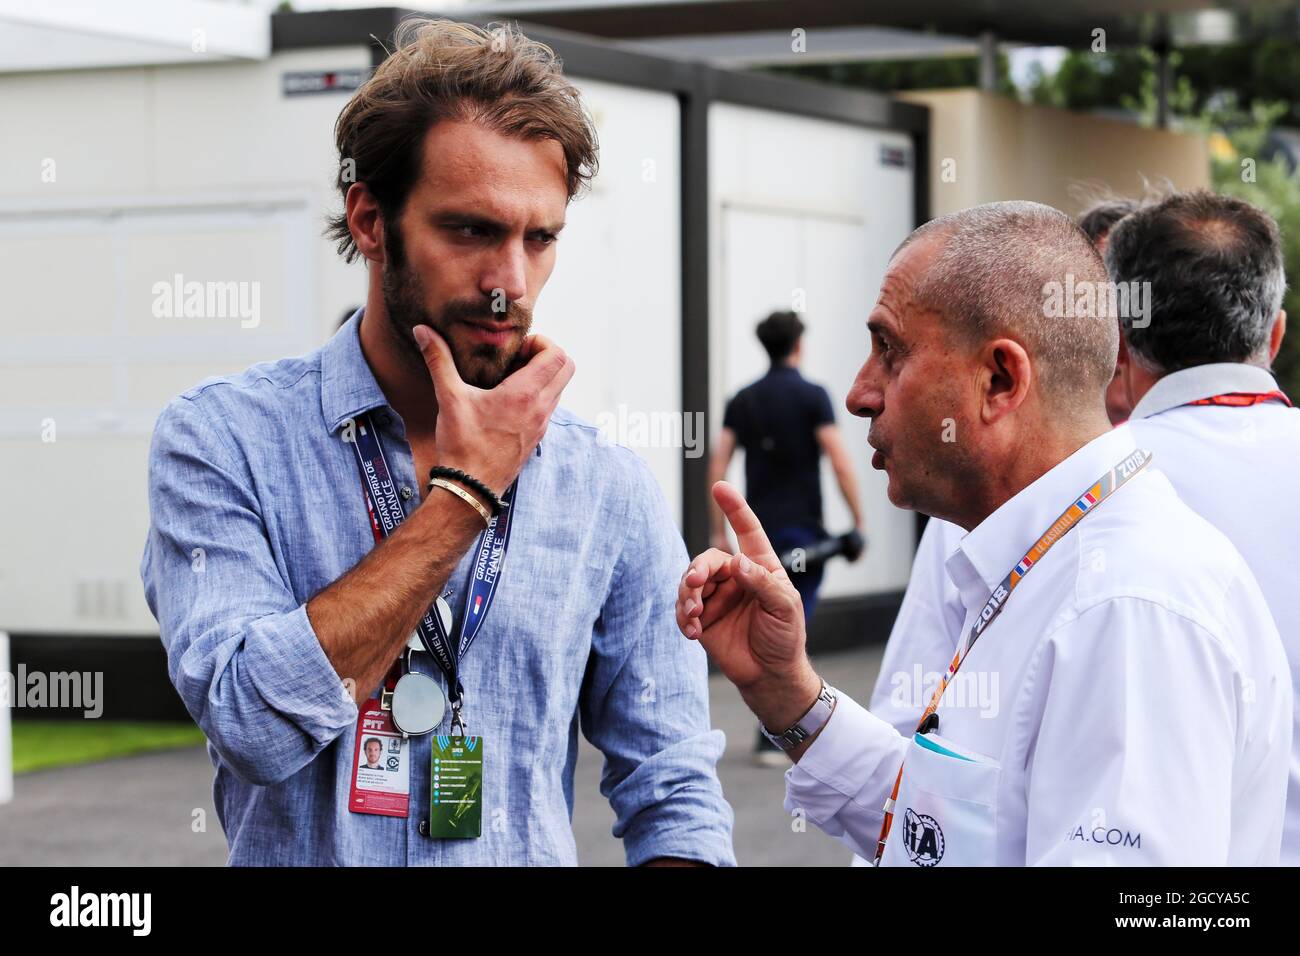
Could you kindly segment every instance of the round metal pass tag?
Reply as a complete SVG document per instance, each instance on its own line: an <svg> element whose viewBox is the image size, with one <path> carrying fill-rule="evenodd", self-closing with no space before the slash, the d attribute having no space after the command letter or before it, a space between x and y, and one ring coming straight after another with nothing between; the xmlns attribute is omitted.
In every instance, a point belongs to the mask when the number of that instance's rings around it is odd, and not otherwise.
<svg viewBox="0 0 1300 956"><path fill-rule="evenodd" d="M445 696L439 684L429 676L415 672L408 672L399 679L395 687L391 703L391 719L398 730L409 736L421 736L429 733L440 724L445 711Z"/></svg>
<svg viewBox="0 0 1300 956"><path fill-rule="evenodd" d="M435 601L435 609L443 624L444 631L450 638L453 625L453 617L451 608L449 604L443 597L439 596Z"/></svg>

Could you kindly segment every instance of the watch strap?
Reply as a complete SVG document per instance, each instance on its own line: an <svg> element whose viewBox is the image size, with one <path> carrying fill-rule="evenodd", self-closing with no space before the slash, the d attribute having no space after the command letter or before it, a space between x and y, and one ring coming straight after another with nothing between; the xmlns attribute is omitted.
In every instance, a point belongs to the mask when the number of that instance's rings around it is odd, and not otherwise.
<svg viewBox="0 0 1300 956"><path fill-rule="evenodd" d="M766 738L782 751L790 751L822 729L831 716L838 693L823 680L820 693L807 712L789 728L780 733L773 733L759 721L760 730Z"/></svg>

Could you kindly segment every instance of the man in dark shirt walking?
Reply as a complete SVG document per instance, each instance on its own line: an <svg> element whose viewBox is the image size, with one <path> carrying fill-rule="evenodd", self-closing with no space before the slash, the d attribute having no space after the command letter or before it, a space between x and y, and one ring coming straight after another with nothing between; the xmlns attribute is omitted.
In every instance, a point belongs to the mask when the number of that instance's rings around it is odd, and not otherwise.
<svg viewBox="0 0 1300 956"><path fill-rule="evenodd" d="M723 479L737 446L745 450L746 497L770 537L774 550L781 555L793 548L805 548L828 536L822 522L820 455L826 453L857 531L862 532L862 513L851 462L834 419L830 398L825 389L804 379L798 369L801 358L801 340L805 327L796 312L774 312L757 326L757 335L771 361L771 369L760 379L738 392L726 405L722 429L710 463L709 485ZM806 624L812 618L823 573L822 563L809 563L804 569L791 571L790 577L802 597ZM731 552L721 511L711 501L712 546ZM782 755L760 736L759 752Z"/></svg>

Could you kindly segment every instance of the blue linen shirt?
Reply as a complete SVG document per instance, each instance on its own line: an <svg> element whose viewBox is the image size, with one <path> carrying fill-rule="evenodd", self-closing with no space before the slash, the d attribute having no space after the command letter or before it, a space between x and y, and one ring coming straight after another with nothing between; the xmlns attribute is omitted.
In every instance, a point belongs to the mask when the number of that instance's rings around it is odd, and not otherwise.
<svg viewBox="0 0 1300 956"><path fill-rule="evenodd" d="M360 310L319 351L253 367L235 376L208 379L168 403L156 425L148 466L151 525L140 567L147 601L158 621L172 682L205 735L215 770L214 801L236 865L572 865L578 861L571 825L578 729L605 755L600 788L613 809L629 866L667 855L732 866L732 815L715 772L725 736L710 728L705 655L676 630L673 606L688 556L657 482L641 459L561 408L552 415L543 440L521 472L509 552L490 614L461 665L469 732L485 737L482 837L441 841L418 835L429 794L431 737L411 738L411 812L404 818L353 813L348 808L358 710L325 655L305 611L307 601L359 562L374 545L354 453L342 437L345 421L371 410L408 516L421 501L403 421L387 402L359 347ZM458 622L473 545L446 582ZM449 733L449 714L436 733Z"/></svg>

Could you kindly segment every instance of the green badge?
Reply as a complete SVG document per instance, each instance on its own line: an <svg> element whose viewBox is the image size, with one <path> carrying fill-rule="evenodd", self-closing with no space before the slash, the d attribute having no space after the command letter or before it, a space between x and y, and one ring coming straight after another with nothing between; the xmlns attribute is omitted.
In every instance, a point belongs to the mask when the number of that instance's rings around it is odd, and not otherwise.
<svg viewBox="0 0 1300 956"><path fill-rule="evenodd" d="M431 792L427 835L432 838L476 838L481 836L482 802L483 738L479 736L447 736L435 735L432 739Z"/></svg>

